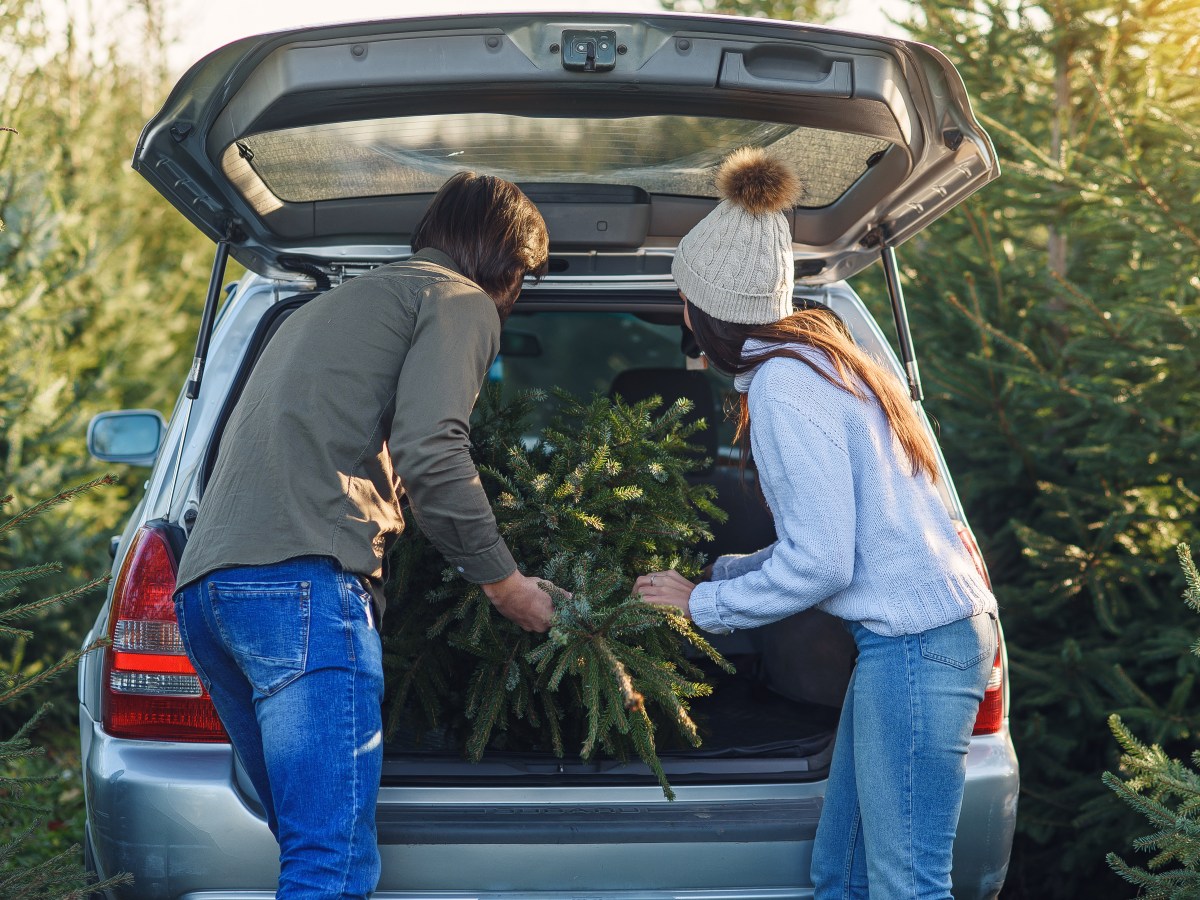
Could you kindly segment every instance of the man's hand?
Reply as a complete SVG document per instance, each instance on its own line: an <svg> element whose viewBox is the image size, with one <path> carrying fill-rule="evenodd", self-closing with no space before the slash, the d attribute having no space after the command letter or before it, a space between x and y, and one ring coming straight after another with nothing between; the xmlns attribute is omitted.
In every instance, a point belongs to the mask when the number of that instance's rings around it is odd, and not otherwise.
<svg viewBox="0 0 1200 900"><path fill-rule="evenodd" d="M663 572L657 572L641 576L635 581L634 592L640 594L645 601L654 604L664 604L675 606L690 620L689 598L695 585L674 570Z"/></svg>
<svg viewBox="0 0 1200 900"><path fill-rule="evenodd" d="M480 585L498 612L527 631L543 633L549 629L554 610L551 596L539 586L545 580L523 575L518 570L501 581Z"/></svg>

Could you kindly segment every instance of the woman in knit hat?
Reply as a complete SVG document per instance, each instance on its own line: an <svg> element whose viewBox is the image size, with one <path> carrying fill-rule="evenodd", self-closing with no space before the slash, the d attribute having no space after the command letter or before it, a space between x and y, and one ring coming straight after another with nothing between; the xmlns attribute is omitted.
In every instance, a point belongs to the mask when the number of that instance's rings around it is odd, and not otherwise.
<svg viewBox="0 0 1200 900"><path fill-rule="evenodd" d="M721 633L764 625L814 606L843 619L860 651L843 707L811 864L816 898L950 898L952 846L962 799L968 742L996 653L995 600L969 556L937 491L938 463L928 432L897 378L857 346L839 319L827 309L793 310L794 267L791 228L783 212L795 206L802 188L790 168L758 149L744 148L727 157L716 178L723 201L681 240L671 270L685 304L685 320L709 361L735 378L741 409L736 441L748 436L761 487L773 515L778 541L749 556L722 556L713 563L711 579L695 585L673 571L642 575L634 587L649 602L675 605L706 631Z"/></svg>

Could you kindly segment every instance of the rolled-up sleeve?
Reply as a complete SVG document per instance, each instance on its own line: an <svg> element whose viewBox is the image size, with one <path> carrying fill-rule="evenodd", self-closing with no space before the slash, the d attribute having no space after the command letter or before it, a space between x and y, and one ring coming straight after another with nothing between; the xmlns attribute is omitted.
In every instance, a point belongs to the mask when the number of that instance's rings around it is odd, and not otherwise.
<svg viewBox="0 0 1200 900"><path fill-rule="evenodd" d="M443 282L422 293L412 340L398 379L394 416L388 443L394 469L420 528L434 546L467 580L478 584L499 581L516 571L516 562L501 536L469 450L469 419L487 371L499 348L500 321L493 302L485 293L465 285Z"/></svg>
<svg viewBox="0 0 1200 900"><path fill-rule="evenodd" d="M794 406L776 401L765 401L755 410L752 425L753 452L776 525L778 542L748 557L732 558L722 566L714 565L714 581L701 583L690 594L689 609L696 626L716 634L767 624L817 604L846 588L852 581L855 555L855 499L853 478L848 452Z"/></svg>

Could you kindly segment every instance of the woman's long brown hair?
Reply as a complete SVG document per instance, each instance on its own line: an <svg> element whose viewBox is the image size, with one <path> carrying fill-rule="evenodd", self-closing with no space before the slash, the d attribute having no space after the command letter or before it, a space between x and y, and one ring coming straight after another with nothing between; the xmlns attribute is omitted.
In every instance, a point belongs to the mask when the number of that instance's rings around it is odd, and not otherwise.
<svg viewBox="0 0 1200 900"><path fill-rule="evenodd" d="M935 482L938 478L937 458L927 431L898 380L856 344L840 319L831 311L822 307L799 310L775 323L763 325L740 325L715 319L685 299L689 319L699 347L718 369L732 375L748 372L768 359L789 358L802 362L827 381L865 402L871 399L867 392L877 400L912 467L913 475L924 472ZM750 413L747 394L740 395L740 411L734 442L741 443L742 463L744 468L749 450ZM787 344L801 344L821 351L829 360L836 374L836 378L801 352ZM772 345L742 357L743 344L752 337Z"/></svg>

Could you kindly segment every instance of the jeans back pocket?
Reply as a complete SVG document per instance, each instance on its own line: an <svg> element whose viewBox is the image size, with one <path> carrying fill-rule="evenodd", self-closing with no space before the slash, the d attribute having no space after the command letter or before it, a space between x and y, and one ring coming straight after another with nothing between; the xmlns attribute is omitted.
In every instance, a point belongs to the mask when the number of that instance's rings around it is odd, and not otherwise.
<svg viewBox="0 0 1200 900"><path fill-rule="evenodd" d="M921 654L926 659L964 670L974 667L984 660L995 656L995 634L992 616L986 613L980 614L922 632L919 636Z"/></svg>
<svg viewBox="0 0 1200 900"><path fill-rule="evenodd" d="M306 581L259 583L213 581L209 583L209 598L214 619L225 647L258 694L269 697L303 673L307 660L310 613L310 583Z"/></svg>

